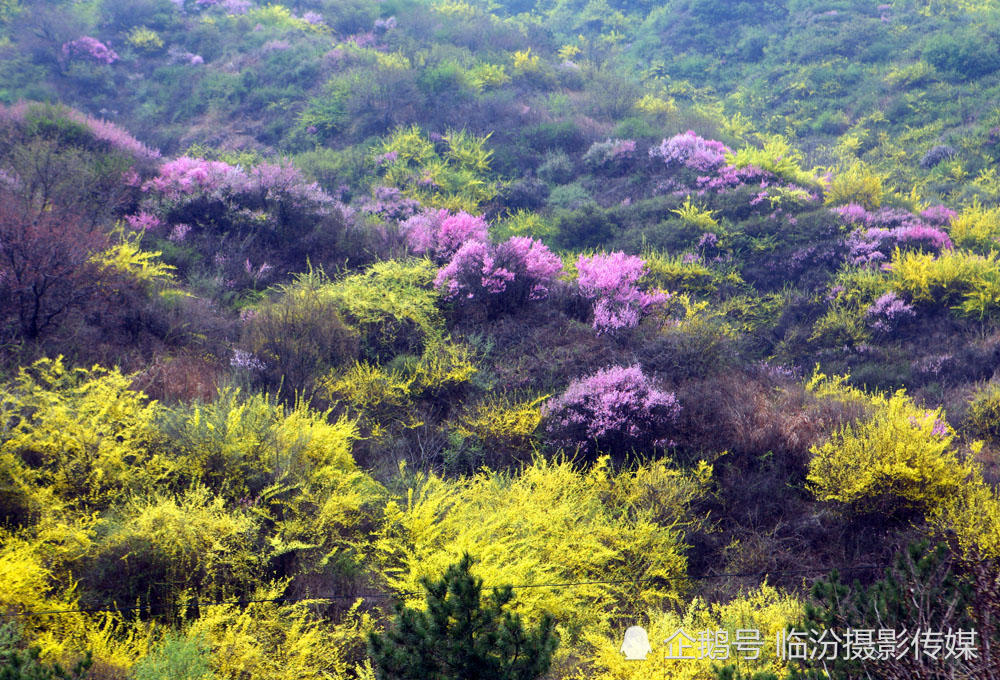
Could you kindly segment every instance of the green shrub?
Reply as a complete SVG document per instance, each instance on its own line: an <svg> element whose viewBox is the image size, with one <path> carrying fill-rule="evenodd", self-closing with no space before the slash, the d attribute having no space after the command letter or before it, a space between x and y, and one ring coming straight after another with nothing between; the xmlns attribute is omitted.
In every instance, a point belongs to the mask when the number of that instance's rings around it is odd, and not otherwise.
<svg viewBox="0 0 1000 680"><path fill-rule="evenodd" d="M971 401L966 418L966 427L974 437L987 439L995 443L1000 442L1000 386L995 383L991 383L975 393Z"/></svg>
<svg viewBox="0 0 1000 680"><path fill-rule="evenodd" d="M242 351L251 354L245 361L254 364L248 368L254 380L270 391L286 398L309 394L316 378L334 367L353 361L359 354L359 333L341 320L336 304L323 295L323 283L319 276L302 275L292 284L279 287L277 296L253 308L244 324L241 342Z"/></svg>
<svg viewBox="0 0 1000 680"><path fill-rule="evenodd" d="M1000 55L995 44L984 34L967 30L950 34L942 32L930 38L924 48L923 57L937 69L962 80L972 80L996 71L1000 66Z"/></svg>
<svg viewBox="0 0 1000 680"><path fill-rule="evenodd" d="M210 661L210 651L205 642L175 634L169 634L162 642L159 648L142 659L132 670L132 679L137 680L208 680L213 677Z"/></svg>

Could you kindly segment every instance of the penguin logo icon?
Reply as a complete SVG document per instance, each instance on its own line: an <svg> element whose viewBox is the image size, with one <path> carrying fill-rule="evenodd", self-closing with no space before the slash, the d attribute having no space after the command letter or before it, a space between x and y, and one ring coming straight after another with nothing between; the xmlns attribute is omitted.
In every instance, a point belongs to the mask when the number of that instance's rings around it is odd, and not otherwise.
<svg viewBox="0 0 1000 680"><path fill-rule="evenodd" d="M631 626L625 631L624 640L620 650L627 660L645 660L648 654L652 651L646 630L640 626Z"/></svg>

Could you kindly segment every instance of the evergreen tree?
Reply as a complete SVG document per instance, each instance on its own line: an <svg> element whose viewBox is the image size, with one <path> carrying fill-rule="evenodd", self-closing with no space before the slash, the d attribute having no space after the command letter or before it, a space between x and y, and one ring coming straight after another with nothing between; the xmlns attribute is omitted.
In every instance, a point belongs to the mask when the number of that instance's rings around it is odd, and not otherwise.
<svg viewBox="0 0 1000 680"><path fill-rule="evenodd" d="M71 670L67 671L57 664L50 666L39 661L40 651L36 646L25 649L18 648L21 642L19 631L13 624L2 624L0 628L0 680L81 680L92 664L90 651L86 653L83 659L79 660Z"/></svg>
<svg viewBox="0 0 1000 680"><path fill-rule="evenodd" d="M369 650L379 680L533 680L548 671L558 640L552 618L546 615L535 630L526 630L519 615L503 610L514 599L511 586L496 589L484 600L482 596L482 581L471 575L472 558L466 554L459 563L451 566L439 582L423 579L427 603L425 611L398 606L396 617L386 633L369 635Z"/></svg>

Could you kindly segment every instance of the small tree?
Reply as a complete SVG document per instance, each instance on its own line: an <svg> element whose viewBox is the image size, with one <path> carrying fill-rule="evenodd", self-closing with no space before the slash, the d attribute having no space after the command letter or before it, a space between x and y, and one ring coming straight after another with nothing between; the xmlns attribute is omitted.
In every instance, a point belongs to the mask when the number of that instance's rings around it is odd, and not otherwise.
<svg viewBox="0 0 1000 680"><path fill-rule="evenodd" d="M398 606L395 620L386 633L369 635L369 652L375 664L377 679L382 680L532 680L547 672L558 641L552 618L545 614L537 629L526 631L519 615L504 610L514 597L511 586L495 589L485 602L481 599L482 581L471 575L472 558L466 553L459 563L451 566L441 580L434 582L425 578L422 583L427 592L427 608L422 610Z"/></svg>

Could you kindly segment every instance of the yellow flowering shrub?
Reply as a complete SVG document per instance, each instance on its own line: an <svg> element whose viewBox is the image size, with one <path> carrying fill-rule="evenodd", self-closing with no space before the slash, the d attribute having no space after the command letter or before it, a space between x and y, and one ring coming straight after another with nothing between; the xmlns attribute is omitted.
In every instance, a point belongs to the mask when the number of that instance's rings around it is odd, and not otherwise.
<svg viewBox="0 0 1000 680"><path fill-rule="evenodd" d="M130 378L116 370L69 368L58 358L39 360L29 367L20 369L17 377L0 395L0 420L5 424L0 433L0 460L13 467L24 482L49 488L55 497L80 508L102 508L127 497L134 491L152 488L160 478L175 469L175 462L157 451L161 436L154 422L161 407L130 387Z"/></svg>
<svg viewBox="0 0 1000 680"><path fill-rule="evenodd" d="M615 628L613 637L606 634L587 637L594 650L590 661L595 671L573 677L594 680L644 680L648 678L660 678L666 680L698 680L714 677L711 668L737 662L735 657L744 656L736 648L737 631L759 631L760 646L757 660L741 660L741 670L757 673L771 672L781 677L787 665L775 655L776 634L799 621L803 613L802 603L793 596L765 584L729 602L710 605L697 598L688 603L682 612L650 610L635 620ZM698 657L697 638L706 631L716 634L722 630L731 646L729 659L697 658L676 660L665 658L669 655ZM652 650L643 661L627 661L620 651L626 625L641 625L646 629ZM694 639L694 646L680 650L678 630ZM746 651L745 656L752 656L754 651ZM685 645L692 644L683 639Z"/></svg>
<svg viewBox="0 0 1000 680"><path fill-rule="evenodd" d="M829 205L843 205L854 203L861 205L868 209L874 209L880 207L888 192L884 184L886 178L859 160L850 165L837 171L834 175L826 192L825 203Z"/></svg>
<svg viewBox="0 0 1000 680"><path fill-rule="evenodd" d="M986 208L976 199L971 205L965 207L952 219L949 229L949 235L956 246L986 252L1000 247L1000 207Z"/></svg>
<svg viewBox="0 0 1000 680"><path fill-rule="evenodd" d="M157 32L144 26L133 28L128 34L126 41L128 44L140 51L153 52L157 51L164 46L164 42Z"/></svg>
<svg viewBox="0 0 1000 680"><path fill-rule="evenodd" d="M173 452L183 460L187 482L204 484L231 501L254 497L273 484L305 481L318 469L327 468L340 474L351 475L358 471L350 451L352 442L357 436L356 423L343 417L331 423L326 414L312 410L302 404L289 407L276 403L265 395L244 395L238 390L225 390L212 403L183 405L165 412L160 425L170 439Z"/></svg>
<svg viewBox="0 0 1000 680"><path fill-rule="evenodd" d="M375 551L386 581L395 591L406 594L409 607L422 605L421 577L437 578L466 551L479 560L472 570L487 586L584 582L579 586L565 589L544 587L516 589L517 607L529 620L537 620L545 611L557 619L566 651L586 634L604 633L617 618L657 605L681 602L686 561L683 555L683 528L700 522L686 513L689 503L703 491L711 468L703 467L697 474L678 472L661 461L615 476L606 458L586 472L565 461L547 462L539 458L516 475L484 470L471 477L450 481L434 476L416 478L404 501L388 503ZM662 579L656 582L640 582L636 579Z"/></svg>
<svg viewBox="0 0 1000 680"><path fill-rule="evenodd" d="M901 391L889 397L874 396L875 410L871 418L856 425L849 425L834 432L825 443L811 448L812 456L807 479L818 499L845 504L855 513L935 512L963 489L973 472L971 464L960 457L954 445L954 432L944 421L940 410L926 411L918 407Z"/></svg>
<svg viewBox="0 0 1000 680"><path fill-rule="evenodd" d="M362 658L367 633L376 628L372 616L361 609L360 602L355 603L341 618L339 623L332 625L322 621L312 612L313 602L303 601L292 604L281 604L273 602L254 602L244 607L224 606L207 608L187 631L188 637L205 640L212 649L211 665L216 680L301 680L305 678L340 680L374 680L374 673L369 662ZM259 588L250 599L265 600L279 597L284 589L282 583Z"/></svg>
<svg viewBox="0 0 1000 680"><path fill-rule="evenodd" d="M114 514L97 523L95 529L101 538L90 552L80 573L83 597L94 605L152 606L151 613L161 616L174 613L170 608L190 598L208 600L239 596L249 591L262 574L267 555L260 547L259 519L245 510L228 508L222 498L213 495L202 487L192 489L179 497L159 496L134 500Z"/></svg>
<svg viewBox="0 0 1000 680"><path fill-rule="evenodd" d="M935 524L939 530L953 534L966 555L975 559L987 558L1000 560L1000 492L984 483L978 473L970 484L949 503L945 503L935 518Z"/></svg>

